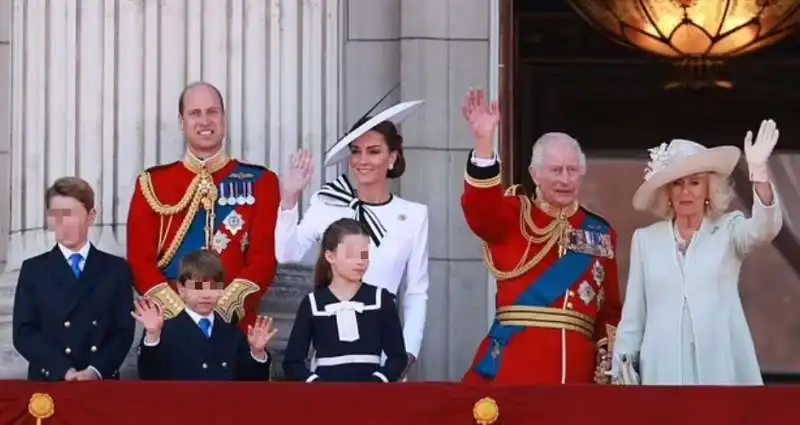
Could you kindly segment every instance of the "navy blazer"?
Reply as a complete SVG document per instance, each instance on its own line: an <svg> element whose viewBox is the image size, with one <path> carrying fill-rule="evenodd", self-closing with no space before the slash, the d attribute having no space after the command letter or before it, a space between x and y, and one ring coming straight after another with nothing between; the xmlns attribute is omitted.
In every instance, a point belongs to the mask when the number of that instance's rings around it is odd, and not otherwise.
<svg viewBox="0 0 800 425"><path fill-rule="evenodd" d="M38 381L61 381L70 368L80 371L90 366L96 369L104 379L119 379L118 371L133 343L135 322L131 314L133 303L132 273L128 264L124 259L99 250L91 245L80 278L76 278L58 246L48 252L24 261L19 274L13 309L13 343L18 352L29 362L28 379Z"/></svg>
<svg viewBox="0 0 800 425"><path fill-rule="evenodd" d="M271 357L268 353L266 363L261 363L252 358L246 336L238 327L226 322L219 316L215 314L211 337L207 337L195 322L185 311L173 318L165 321L161 334L159 344L155 346L145 346L143 337L139 345L138 368L139 377L144 380L194 380L217 381L268 381L270 376Z"/></svg>

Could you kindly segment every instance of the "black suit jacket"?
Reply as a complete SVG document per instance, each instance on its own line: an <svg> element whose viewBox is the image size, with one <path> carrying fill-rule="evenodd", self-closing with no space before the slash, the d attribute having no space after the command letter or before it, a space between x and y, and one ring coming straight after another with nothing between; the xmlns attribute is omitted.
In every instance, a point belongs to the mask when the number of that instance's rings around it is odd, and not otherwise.
<svg viewBox="0 0 800 425"><path fill-rule="evenodd" d="M210 337L206 336L192 318L185 311L164 323L159 343L155 346L145 346L143 337L139 345L138 368L139 377L144 380L262 381L268 381L270 377L271 356L268 354L266 363L261 363L252 358L246 336L238 327L226 322L216 314Z"/></svg>
<svg viewBox="0 0 800 425"><path fill-rule="evenodd" d="M91 246L79 279L75 277L65 257L56 245L51 251L24 261L19 274L13 310L13 343L18 352L29 362L28 379L40 381L61 381L70 368L80 371L92 365L105 379L118 379L120 367L133 343L135 322L131 315L133 300L132 274L129 265L124 259L99 250Z"/></svg>

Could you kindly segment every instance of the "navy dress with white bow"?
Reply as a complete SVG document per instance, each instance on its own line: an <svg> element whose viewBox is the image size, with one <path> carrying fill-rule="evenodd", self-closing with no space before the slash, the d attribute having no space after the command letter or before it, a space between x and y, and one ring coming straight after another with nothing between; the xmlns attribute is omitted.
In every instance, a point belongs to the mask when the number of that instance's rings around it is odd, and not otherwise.
<svg viewBox="0 0 800 425"><path fill-rule="evenodd" d="M317 381L338 382L395 382L400 378L407 364L407 357L401 324L393 295L384 289L364 283L350 300L341 301L326 287L317 289L301 301L287 346L283 366L285 374L289 380L311 382ZM316 352L316 369L310 370L307 364L308 352L312 344ZM382 351L387 356L384 363L381 357Z"/></svg>

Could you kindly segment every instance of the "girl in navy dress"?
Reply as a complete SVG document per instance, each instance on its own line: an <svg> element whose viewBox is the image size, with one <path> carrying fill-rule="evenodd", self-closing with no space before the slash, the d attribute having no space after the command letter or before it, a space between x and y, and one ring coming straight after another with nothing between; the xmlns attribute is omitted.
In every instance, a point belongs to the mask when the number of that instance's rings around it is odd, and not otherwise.
<svg viewBox="0 0 800 425"><path fill-rule="evenodd" d="M347 217L334 222L325 230L314 276L314 289L300 304L287 346L283 367L287 378L291 380L310 382L318 381L351 382L355 381L394 382L401 378L407 362L407 357L402 328L394 297L388 290L361 281L369 265L369 234L359 222ZM311 371L307 365L308 350L312 343L316 351L316 368ZM382 351L386 356L385 362L380 361Z"/></svg>

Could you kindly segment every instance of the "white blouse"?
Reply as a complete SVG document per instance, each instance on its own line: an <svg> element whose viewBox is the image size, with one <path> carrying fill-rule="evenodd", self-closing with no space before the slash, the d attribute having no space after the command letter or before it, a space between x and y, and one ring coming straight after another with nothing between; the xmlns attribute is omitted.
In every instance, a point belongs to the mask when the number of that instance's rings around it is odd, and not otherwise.
<svg viewBox="0 0 800 425"><path fill-rule="evenodd" d="M365 219L374 230L379 240L372 239L370 245L370 263L363 282L384 288L397 296L404 274L406 278L406 288L401 300L404 321L403 332L407 352L418 358L425 326L429 282L428 265L428 211L426 205L409 201L394 195L389 202L380 205L362 204ZM358 218L355 193L350 187L351 194L340 192L331 194L331 185L343 181L342 178L328 184L312 196L309 208L298 223L298 211L296 206L290 210L279 210L276 232L276 256L279 263L300 262L311 247L320 241L324 232L331 223L342 218Z"/></svg>

